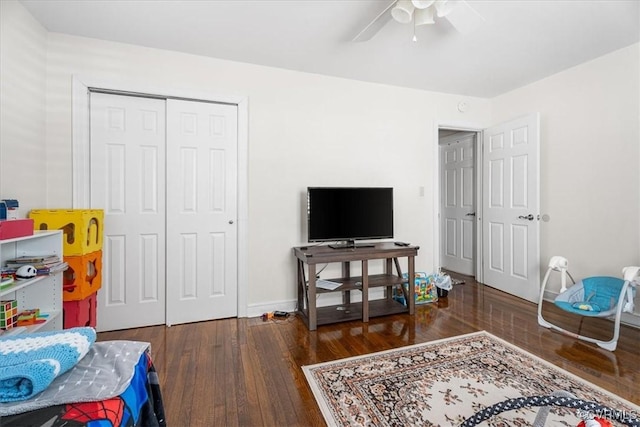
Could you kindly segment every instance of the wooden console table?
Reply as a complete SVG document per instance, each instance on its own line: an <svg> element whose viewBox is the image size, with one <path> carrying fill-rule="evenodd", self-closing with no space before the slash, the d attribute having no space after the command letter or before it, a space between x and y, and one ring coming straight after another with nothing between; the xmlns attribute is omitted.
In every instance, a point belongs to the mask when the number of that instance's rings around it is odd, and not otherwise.
<svg viewBox="0 0 640 427"><path fill-rule="evenodd" d="M364 322L368 322L370 317L400 313L414 314L415 305L413 280L409 280L408 292L402 285L404 281L398 258L408 257L408 277L413 278L415 273L415 257L419 248L418 246L398 246L391 242L375 243L370 247L362 247L333 249L325 245L294 247L294 254L297 259L298 309L309 330L316 330L318 325L361 319ZM317 264L342 263L342 277L328 280L342 284L334 290L327 290L316 287ZM316 295L330 292L342 292L343 303L339 305L316 307ZM369 260L384 260L384 274L369 275ZM374 287L386 287L385 299L369 301L369 289ZM360 261L362 265L362 276L352 277L350 273L350 265L351 261ZM401 287L407 306L393 299L393 287L398 285ZM351 292L356 290L362 292L362 303L351 303ZM305 273L305 263L308 268L308 282Z"/></svg>

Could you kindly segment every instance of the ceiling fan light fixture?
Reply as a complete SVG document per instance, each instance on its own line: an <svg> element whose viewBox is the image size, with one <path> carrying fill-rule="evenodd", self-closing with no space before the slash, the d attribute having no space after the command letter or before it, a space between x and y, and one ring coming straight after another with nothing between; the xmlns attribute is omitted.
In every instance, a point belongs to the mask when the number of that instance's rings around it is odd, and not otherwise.
<svg viewBox="0 0 640 427"><path fill-rule="evenodd" d="M457 4L455 0L435 0L434 6L436 10L437 17L444 17L451 13Z"/></svg>
<svg viewBox="0 0 640 427"><path fill-rule="evenodd" d="M430 7L425 9L419 9L415 10L414 15L414 22L416 26L431 24L435 24L434 15L434 9Z"/></svg>
<svg viewBox="0 0 640 427"><path fill-rule="evenodd" d="M391 11L391 14L394 20L401 23L407 23L411 22L415 8L411 0L398 0L396 4Z"/></svg>
<svg viewBox="0 0 640 427"><path fill-rule="evenodd" d="M435 0L411 0L411 1L413 5L416 9L426 9L430 7L430 6L434 4Z"/></svg>

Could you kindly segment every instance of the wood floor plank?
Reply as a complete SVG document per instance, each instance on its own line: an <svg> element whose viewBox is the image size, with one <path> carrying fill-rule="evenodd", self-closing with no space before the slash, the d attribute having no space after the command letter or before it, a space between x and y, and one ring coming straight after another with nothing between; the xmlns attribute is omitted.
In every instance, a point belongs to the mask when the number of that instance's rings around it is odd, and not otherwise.
<svg viewBox="0 0 640 427"><path fill-rule="evenodd" d="M246 395L242 396L240 401L246 404L245 410L239 409L239 425L257 426L262 425L268 425L269 422L273 422L272 416L269 412L263 416L261 405L260 395L266 392L265 388L260 380L261 376L259 361L259 354L257 354L252 337L252 328L247 327L250 319L242 321L240 327L246 330L247 340L240 346L241 354L239 367L244 375L237 377L238 381L245 384Z"/></svg>
<svg viewBox="0 0 640 427"><path fill-rule="evenodd" d="M324 420L302 371L302 366L485 330L572 373L640 406L640 329L623 325L617 351L608 352L596 346L538 326L536 305L474 282L472 278L464 277L466 284L454 286L447 297L431 304L418 305L414 317L403 314L373 318L366 324L359 321L320 326L316 331L309 331L301 320L294 315L284 320L265 322L258 318L228 319L168 327L159 326L98 334L98 340L126 339L150 342L155 366L159 373L168 426L324 426ZM604 337L611 333L613 323L596 319L585 321L566 315L551 304L545 304L545 317L566 327Z"/></svg>
<svg viewBox="0 0 640 427"><path fill-rule="evenodd" d="M198 425L204 425L207 421L214 420L215 425L223 425L219 422L225 420L224 399L219 399L224 389L216 380L221 377L216 372L219 364L224 363L225 357L219 353L224 348L218 342L224 322L211 322L201 327L206 328L206 333L200 335L198 340L194 344L194 361L195 365L192 389L195 391L188 402L199 409L191 414L191 424ZM187 325L180 325L181 329Z"/></svg>
<svg viewBox="0 0 640 427"><path fill-rule="evenodd" d="M235 345L231 354L231 360L227 361L228 381L233 381L235 385L235 396L231 394L228 397L227 406L229 411L233 412L235 419L232 424L239 426L251 424L244 420L249 420L250 412L247 383L245 380L246 374L246 370L242 361L243 355L247 353L247 327L246 323L242 324L238 322L230 321L231 328L233 335L232 341Z"/></svg>

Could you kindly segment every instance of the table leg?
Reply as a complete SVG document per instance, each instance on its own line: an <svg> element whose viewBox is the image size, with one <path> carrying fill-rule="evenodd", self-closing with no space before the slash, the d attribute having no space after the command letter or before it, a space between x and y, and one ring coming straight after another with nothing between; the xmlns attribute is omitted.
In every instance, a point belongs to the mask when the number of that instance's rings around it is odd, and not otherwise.
<svg viewBox="0 0 640 427"><path fill-rule="evenodd" d="M304 313L306 308L305 303L305 296L307 295L306 282L306 278L304 272L304 264L301 260L297 260L297 265L298 296L297 302L298 306L298 311Z"/></svg>
<svg viewBox="0 0 640 427"><path fill-rule="evenodd" d="M350 278L350 262L343 262L342 265L342 277L347 279ZM349 291L345 291L342 296L343 298L343 304L347 305L351 303L351 292Z"/></svg>
<svg viewBox="0 0 640 427"><path fill-rule="evenodd" d="M415 270L415 260L413 256L408 256L408 278L409 276L408 285L408 303L407 305L409 309L409 314L413 315L415 311L415 288L414 284Z"/></svg>
<svg viewBox="0 0 640 427"><path fill-rule="evenodd" d="M362 322L369 322L369 308L368 287L368 260L362 260Z"/></svg>
<svg viewBox="0 0 640 427"><path fill-rule="evenodd" d="M385 264L384 273L387 274L391 274L393 273L392 268L392 260L393 259L389 258L385 260ZM386 287L386 299L390 301L393 297L393 286L391 285Z"/></svg>
<svg viewBox="0 0 640 427"><path fill-rule="evenodd" d="M308 267L309 273L308 271L309 278L307 296L308 294L308 326L309 330L317 330L317 320L316 297L316 264L309 264Z"/></svg>

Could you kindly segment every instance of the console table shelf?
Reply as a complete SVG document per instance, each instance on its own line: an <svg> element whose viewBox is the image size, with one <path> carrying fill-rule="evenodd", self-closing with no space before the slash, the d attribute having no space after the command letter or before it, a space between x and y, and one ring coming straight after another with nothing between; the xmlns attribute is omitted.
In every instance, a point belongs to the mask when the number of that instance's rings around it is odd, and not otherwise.
<svg viewBox="0 0 640 427"><path fill-rule="evenodd" d="M317 307L317 325L322 325L362 319L363 304L360 302L347 304L322 307ZM375 317L394 314L408 313L407 307L403 304L393 300L382 299L380 300L372 300L368 302L369 308L369 317Z"/></svg>
<svg viewBox="0 0 640 427"><path fill-rule="evenodd" d="M343 285L333 290L324 289L316 287L316 291L318 294L323 293L329 293L353 290L361 290L363 280L362 276L357 276L351 277L332 278L327 280L334 282L341 283ZM403 283L404 279L392 274L376 274L368 276L368 287L370 288L387 286L392 285L399 285Z"/></svg>
<svg viewBox="0 0 640 427"><path fill-rule="evenodd" d="M414 294L408 295L408 290L401 286L404 281L398 258L407 258L408 270L408 277L413 277L415 273L415 257L419 248L415 246L398 247L392 242L385 242L366 247L344 248L334 249L324 245L293 248L297 260L298 308L302 318L310 330L314 330L320 325L360 319L367 323L370 317L402 313L414 314L415 306ZM334 290L316 288L316 265L327 263L342 263L342 277L328 280L342 284ZM337 292L342 293L342 304L320 307L316 306L316 295ZM384 260L384 273L368 275L369 260ZM369 300L369 288L386 287L386 295L384 299ZM407 306L392 299L394 286L400 286L404 295ZM351 276L350 269L351 262L360 261L362 268L362 276ZM351 291L361 291L363 302L351 303ZM409 291L413 291L414 287L409 285ZM305 263L308 270L308 281Z"/></svg>

